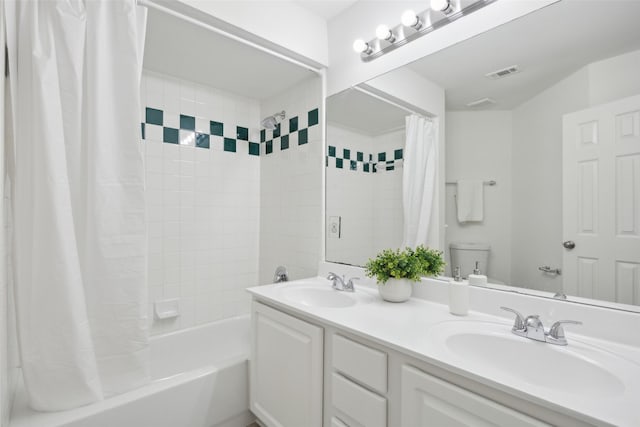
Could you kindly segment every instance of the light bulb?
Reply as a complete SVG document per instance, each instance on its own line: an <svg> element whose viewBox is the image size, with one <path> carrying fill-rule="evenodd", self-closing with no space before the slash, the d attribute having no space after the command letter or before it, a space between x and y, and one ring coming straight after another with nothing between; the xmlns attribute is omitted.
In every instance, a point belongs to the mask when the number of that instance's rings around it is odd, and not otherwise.
<svg viewBox="0 0 640 427"><path fill-rule="evenodd" d="M393 37L393 35L391 31L387 25L383 24L380 24L376 29L376 35L378 39L392 41Z"/></svg>
<svg viewBox="0 0 640 427"><path fill-rule="evenodd" d="M361 39L356 39L353 43L353 49L355 52L360 53L367 52L369 49L369 44L363 40Z"/></svg>
<svg viewBox="0 0 640 427"><path fill-rule="evenodd" d="M451 4L450 0L431 0L430 3L431 9L438 11L440 11L446 14L450 13L453 9L451 6Z"/></svg>
<svg viewBox="0 0 640 427"><path fill-rule="evenodd" d="M420 28L421 24L420 20L416 14L413 10L407 10L402 14L401 19L401 21L404 26L409 27Z"/></svg>

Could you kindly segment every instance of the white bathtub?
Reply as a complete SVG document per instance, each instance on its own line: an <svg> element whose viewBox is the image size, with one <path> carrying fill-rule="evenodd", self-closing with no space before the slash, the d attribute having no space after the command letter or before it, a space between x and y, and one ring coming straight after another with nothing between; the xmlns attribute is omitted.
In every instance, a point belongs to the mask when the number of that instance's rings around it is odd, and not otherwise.
<svg viewBox="0 0 640 427"><path fill-rule="evenodd" d="M255 419L249 411L248 392L249 316L241 316L153 338L150 342L151 361L150 366L152 381L148 385L94 404L68 411L49 413L36 412L28 408L23 387L18 391L11 416L10 427L218 427L245 427Z"/></svg>

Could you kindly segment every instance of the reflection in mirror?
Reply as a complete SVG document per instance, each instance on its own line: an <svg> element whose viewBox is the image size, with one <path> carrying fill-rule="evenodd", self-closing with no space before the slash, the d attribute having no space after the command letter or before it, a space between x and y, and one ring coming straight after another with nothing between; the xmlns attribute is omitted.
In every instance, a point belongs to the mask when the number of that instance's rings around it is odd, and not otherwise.
<svg viewBox="0 0 640 427"><path fill-rule="evenodd" d="M403 151L405 136L405 117L409 112L394 104L357 89L349 89L327 99L327 140L328 149L326 181L327 191L326 206L327 224L326 257L328 261L344 263L361 266L383 248L399 248L403 239L402 182Z"/></svg>
<svg viewBox="0 0 640 427"><path fill-rule="evenodd" d="M477 260L492 283L503 283L519 289L563 293L578 300L617 302L619 307L631 310L630 304L640 305L640 78L640 24L640 1L562 1L405 66L446 90L445 141L445 182L440 183L446 195L445 254L450 267L461 266L464 276L471 272ZM362 223L360 234L369 239L385 235L385 246L398 245L400 234L393 241L386 224ZM360 265L367 256L343 258L341 253L330 254L331 240L327 237L327 259ZM327 176L327 204L342 182ZM391 198L382 185L369 190L379 197ZM326 141L330 147L341 140L329 130ZM340 100L328 100L328 116ZM495 179L495 186L481 184Z"/></svg>

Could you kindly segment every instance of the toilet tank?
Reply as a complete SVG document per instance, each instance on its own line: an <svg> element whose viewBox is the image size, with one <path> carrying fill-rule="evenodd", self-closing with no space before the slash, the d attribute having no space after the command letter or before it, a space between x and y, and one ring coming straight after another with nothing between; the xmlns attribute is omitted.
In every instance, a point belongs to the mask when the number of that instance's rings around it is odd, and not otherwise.
<svg viewBox="0 0 640 427"><path fill-rule="evenodd" d="M485 243L461 242L455 243L451 242L449 247L450 249L450 268L452 277L456 267L460 267L460 271L463 278L467 278L469 274L472 274L475 267L476 260L479 264L479 267L481 274L488 276L488 260L491 246Z"/></svg>

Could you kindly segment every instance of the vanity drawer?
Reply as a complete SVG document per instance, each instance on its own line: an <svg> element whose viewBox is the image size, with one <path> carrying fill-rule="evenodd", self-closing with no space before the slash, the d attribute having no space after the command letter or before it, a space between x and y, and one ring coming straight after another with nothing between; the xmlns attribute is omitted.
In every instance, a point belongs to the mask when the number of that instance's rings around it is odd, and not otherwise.
<svg viewBox="0 0 640 427"><path fill-rule="evenodd" d="M387 392L387 354L356 342L339 335L333 335L332 365L334 369L341 372L355 380L383 394Z"/></svg>
<svg viewBox="0 0 640 427"><path fill-rule="evenodd" d="M332 406L337 409L361 425L368 427L385 427L387 420L387 404L386 399L360 386L336 373L332 373Z"/></svg>

